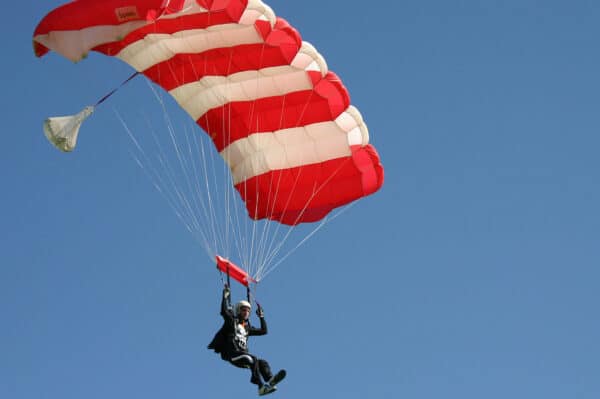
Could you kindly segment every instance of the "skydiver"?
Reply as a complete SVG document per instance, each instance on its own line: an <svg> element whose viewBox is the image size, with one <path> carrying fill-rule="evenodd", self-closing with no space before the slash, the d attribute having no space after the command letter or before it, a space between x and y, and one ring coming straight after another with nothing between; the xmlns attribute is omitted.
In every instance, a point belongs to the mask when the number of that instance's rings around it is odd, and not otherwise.
<svg viewBox="0 0 600 399"><path fill-rule="evenodd" d="M258 395L265 395L273 392L277 389L276 384L285 377L285 370L281 370L274 377L267 361L249 353L247 344L248 336L258 336L267 334L267 326L262 307L258 304L256 313L260 321L260 328L252 327L249 320L251 309L251 305L248 301L242 300L235 305L235 314L228 305L230 296L230 288L226 284L223 292L220 313L224 320L224 324L214 337L208 347L221 355L222 359L240 368L247 368L251 370L251 377L250 382L258 386Z"/></svg>

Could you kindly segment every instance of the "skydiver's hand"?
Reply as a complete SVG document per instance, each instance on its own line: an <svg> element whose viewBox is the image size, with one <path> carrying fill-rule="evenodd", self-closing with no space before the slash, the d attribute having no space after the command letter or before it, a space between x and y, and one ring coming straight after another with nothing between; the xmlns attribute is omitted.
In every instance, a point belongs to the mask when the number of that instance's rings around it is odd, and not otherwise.
<svg viewBox="0 0 600 399"><path fill-rule="evenodd" d="M226 298L226 299L230 297L230 289L228 285L225 285L225 286L223 290L223 297Z"/></svg>
<svg viewBox="0 0 600 399"><path fill-rule="evenodd" d="M259 318L264 318L264 312L262 306L258 305L257 308L256 313Z"/></svg>

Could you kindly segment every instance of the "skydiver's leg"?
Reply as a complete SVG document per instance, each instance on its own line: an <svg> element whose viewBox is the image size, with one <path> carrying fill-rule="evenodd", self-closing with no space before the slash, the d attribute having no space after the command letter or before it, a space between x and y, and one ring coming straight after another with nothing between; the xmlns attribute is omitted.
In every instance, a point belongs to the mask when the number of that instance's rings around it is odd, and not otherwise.
<svg viewBox="0 0 600 399"><path fill-rule="evenodd" d="M266 360L262 359L258 359L258 367L261 375L264 381L268 381L273 377L270 367L269 363Z"/></svg>
<svg viewBox="0 0 600 399"><path fill-rule="evenodd" d="M251 378L250 382L256 385L260 386L264 385L260 377L259 364L259 360L254 356L247 353L240 352L235 354L229 359L230 363L231 363L237 367L243 368L247 368L251 370Z"/></svg>

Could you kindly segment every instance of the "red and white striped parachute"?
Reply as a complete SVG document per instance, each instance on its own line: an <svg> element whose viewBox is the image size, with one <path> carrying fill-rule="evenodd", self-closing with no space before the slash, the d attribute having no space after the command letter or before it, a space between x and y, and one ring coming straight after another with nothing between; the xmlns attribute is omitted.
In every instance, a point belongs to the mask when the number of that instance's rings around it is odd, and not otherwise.
<svg viewBox="0 0 600 399"><path fill-rule="evenodd" d="M320 220L333 209L375 192L383 184L383 169L375 149L368 142L368 130L358 110L351 105L349 95L339 78L328 69L324 60L314 47L303 41L296 30L259 0L76 0L53 10L39 24L33 36L35 52L39 57L52 50L73 61L82 61L90 50L119 58L168 91L212 139L214 145L230 168L235 186L245 203L250 217L254 219L266 218L290 225Z"/></svg>

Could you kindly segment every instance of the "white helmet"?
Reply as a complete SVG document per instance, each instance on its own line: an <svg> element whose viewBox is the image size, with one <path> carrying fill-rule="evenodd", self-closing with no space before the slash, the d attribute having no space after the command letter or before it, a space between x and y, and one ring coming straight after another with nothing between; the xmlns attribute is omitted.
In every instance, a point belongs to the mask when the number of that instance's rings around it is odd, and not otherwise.
<svg viewBox="0 0 600 399"><path fill-rule="evenodd" d="M242 300L238 302L235 307L236 313L237 314L239 314L242 307L246 307L249 309L251 309L251 305L248 301L244 300Z"/></svg>

